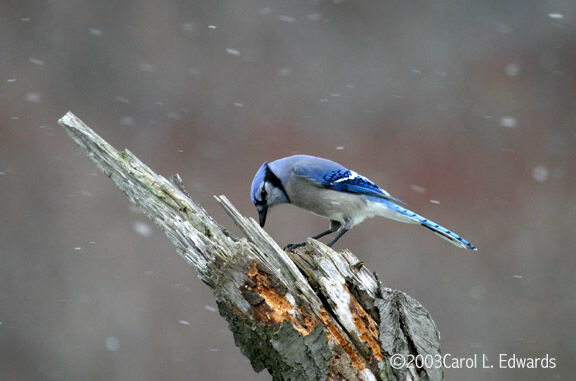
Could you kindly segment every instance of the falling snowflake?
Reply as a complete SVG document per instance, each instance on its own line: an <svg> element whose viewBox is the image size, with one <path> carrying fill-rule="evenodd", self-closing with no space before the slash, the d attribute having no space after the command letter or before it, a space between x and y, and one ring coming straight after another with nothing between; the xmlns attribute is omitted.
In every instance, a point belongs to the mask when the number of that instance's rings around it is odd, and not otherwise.
<svg viewBox="0 0 576 381"><path fill-rule="evenodd" d="M99 37L103 35L103 31L101 29L93 28L89 28L89 33L93 36Z"/></svg>
<svg viewBox="0 0 576 381"><path fill-rule="evenodd" d="M507 116L505 117L500 118L500 122L501 126L511 128L513 128L517 126L517 118Z"/></svg>
<svg viewBox="0 0 576 381"><path fill-rule="evenodd" d="M505 70L505 71L508 76L518 76L518 75L520 72L520 67L518 64L514 63L510 63L506 65Z"/></svg>
<svg viewBox="0 0 576 381"><path fill-rule="evenodd" d="M152 233L152 229L150 225L144 222L140 221L136 221L133 226L135 232L141 235L142 236L147 237L151 235Z"/></svg>
<svg viewBox="0 0 576 381"><path fill-rule="evenodd" d="M105 341L105 346L108 351L112 351L113 352L118 350L120 346L120 342L118 338L113 336L109 336L111 337L107 337Z"/></svg>
<svg viewBox="0 0 576 381"><path fill-rule="evenodd" d="M41 95L37 93L33 92L26 94L26 101L33 103L39 103L41 100Z"/></svg>
<svg viewBox="0 0 576 381"><path fill-rule="evenodd" d="M426 189L424 187L414 184L410 186L410 189L419 193L423 193L422 194L426 193Z"/></svg>
<svg viewBox="0 0 576 381"><path fill-rule="evenodd" d="M543 165L538 165L540 166L535 167L532 172L533 178L538 182L546 182L549 176L549 171L547 167Z"/></svg>

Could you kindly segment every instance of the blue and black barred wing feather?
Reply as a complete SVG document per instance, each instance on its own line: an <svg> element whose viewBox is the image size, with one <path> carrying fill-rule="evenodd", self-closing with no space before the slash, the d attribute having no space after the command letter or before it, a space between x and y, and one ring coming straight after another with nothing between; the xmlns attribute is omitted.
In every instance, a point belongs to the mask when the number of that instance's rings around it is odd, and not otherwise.
<svg viewBox="0 0 576 381"><path fill-rule="evenodd" d="M358 194L380 198L405 204L404 202L392 196L387 192L382 189L369 179L353 171L344 168L332 171L326 172L322 177L321 185L326 188L338 191Z"/></svg>

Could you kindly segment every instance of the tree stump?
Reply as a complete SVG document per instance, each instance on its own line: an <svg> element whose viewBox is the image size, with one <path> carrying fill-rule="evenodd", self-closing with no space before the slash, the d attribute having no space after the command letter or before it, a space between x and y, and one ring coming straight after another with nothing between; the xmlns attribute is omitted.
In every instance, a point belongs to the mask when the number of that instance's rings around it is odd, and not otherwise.
<svg viewBox="0 0 576 381"><path fill-rule="evenodd" d="M173 176L170 181L154 172L129 151L118 151L69 111L58 122L68 134L130 200L164 231L182 257L195 268L201 280L213 290L220 313L228 322L237 346L250 361L255 371L268 370L275 380L443 380L443 368L428 365L440 357L439 332L427 311L419 302L402 292L383 287L374 274L350 251L337 252L316 240L308 239L306 246L286 252L252 219L242 216L225 196L216 196L217 200L246 237L233 237L188 195L178 175Z"/></svg>

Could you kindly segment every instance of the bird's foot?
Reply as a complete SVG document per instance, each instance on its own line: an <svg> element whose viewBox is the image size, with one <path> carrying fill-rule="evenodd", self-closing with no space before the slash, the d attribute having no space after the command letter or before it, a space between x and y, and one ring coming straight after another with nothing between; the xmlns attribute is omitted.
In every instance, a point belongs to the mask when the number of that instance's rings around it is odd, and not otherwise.
<svg viewBox="0 0 576 381"><path fill-rule="evenodd" d="M300 243L292 243L287 245L282 249L285 250L292 250L297 248L300 247L304 246L306 243L307 242L302 242Z"/></svg>

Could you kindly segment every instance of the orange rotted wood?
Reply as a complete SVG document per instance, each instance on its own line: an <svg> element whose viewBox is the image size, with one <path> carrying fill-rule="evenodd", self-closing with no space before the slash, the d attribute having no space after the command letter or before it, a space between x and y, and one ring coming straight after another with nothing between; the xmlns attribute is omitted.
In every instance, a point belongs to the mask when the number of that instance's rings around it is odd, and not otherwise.
<svg viewBox="0 0 576 381"><path fill-rule="evenodd" d="M251 261L246 272L248 279L242 287L246 290L257 294L260 299L252 303L253 318L269 325L280 324L287 319L297 331L304 335L308 335L314 328L319 321L301 308L296 309L286 296L286 291L281 289L273 280L273 276L259 267L258 262ZM371 350L373 357L379 361L383 358L378 339L379 335L376 324L372 318L357 301L354 296L350 293L350 310L353 315L355 324L360 334L360 338L368 345ZM326 333L328 340L339 344L349 356L353 366L362 372L367 366L366 359L359 353L357 349L342 332L340 328L330 318L328 313L323 307L320 311L320 319L323 325L327 328Z"/></svg>
<svg viewBox="0 0 576 381"><path fill-rule="evenodd" d="M370 347L372 355L377 361L381 361L383 357L380 344L379 343L379 332L376 324L374 320L358 302L356 298L350 292L347 286L345 286L346 290L350 293L350 310L353 316L355 325L360 333L360 339Z"/></svg>
<svg viewBox="0 0 576 381"><path fill-rule="evenodd" d="M324 324L328 329L327 336L329 340L334 340L340 344L344 350L349 356L354 367L361 371L366 368L366 363L364 359L358 352L354 346L343 336L341 332L331 320L328 314L323 307L320 312L321 312L321 317Z"/></svg>
<svg viewBox="0 0 576 381"><path fill-rule="evenodd" d="M316 325L318 321L310 318L309 314L302 314L302 309L297 310L301 313L297 314L295 307L286 297L286 292L282 290L278 290L279 287L271 280L271 275L259 268L257 261L251 261L247 271L248 281L243 285L244 289L255 293L262 299L257 303L252 305L253 313L254 318L269 325L281 324L284 320L288 320L297 331L304 335L308 335ZM299 315L300 318L295 317Z"/></svg>

